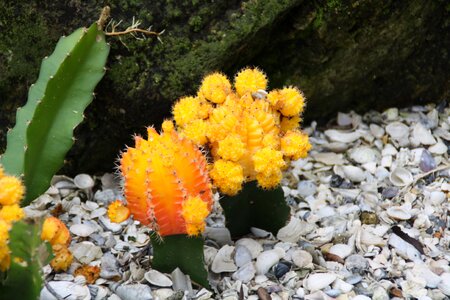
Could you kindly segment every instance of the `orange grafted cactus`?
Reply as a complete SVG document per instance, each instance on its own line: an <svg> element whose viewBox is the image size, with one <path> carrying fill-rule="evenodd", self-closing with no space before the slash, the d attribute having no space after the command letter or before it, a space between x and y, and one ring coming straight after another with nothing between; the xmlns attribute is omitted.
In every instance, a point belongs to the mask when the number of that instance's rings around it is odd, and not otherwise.
<svg viewBox="0 0 450 300"><path fill-rule="evenodd" d="M73 260L73 256L68 247L70 243L71 239L70 233L67 227L62 221L55 217L47 217L42 226L41 239L47 241L51 244L54 256L55 256L50 263L53 269L58 272L61 271L66 271L70 266Z"/></svg>
<svg viewBox="0 0 450 300"><path fill-rule="evenodd" d="M135 148L130 147L122 155L120 169L125 180L124 189L128 207L135 219L155 230L162 236L181 234L195 235L199 234L204 230L206 217L211 210L212 202L212 194L207 169L207 161L199 149L189 140L178 135L170 122L163 122L163 131L160 135L152 128L148 128L148 138L135 137Z"/></svg>

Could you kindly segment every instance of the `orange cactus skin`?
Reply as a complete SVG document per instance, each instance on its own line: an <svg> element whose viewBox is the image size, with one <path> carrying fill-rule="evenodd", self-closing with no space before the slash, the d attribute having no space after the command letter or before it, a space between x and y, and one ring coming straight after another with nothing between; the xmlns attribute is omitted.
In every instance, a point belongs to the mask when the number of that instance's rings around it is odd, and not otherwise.
<svg viewBox="0 0 450 300"><path fill-rule="evenodd" d="M135 148L128 148L121 158L121 171L125 179L125 195L128 206L135 219L155 230L162 236L181 234L186 234L186 223L182 215L183 203L190 197L198 196L207 203L210 212L212 204L212 194L207 169L207 162L200 150L189 140L181 137L174 131L166 129L160 136L153 128L148 128L148 138L144 139L140 137L135 137Z"/></svg>

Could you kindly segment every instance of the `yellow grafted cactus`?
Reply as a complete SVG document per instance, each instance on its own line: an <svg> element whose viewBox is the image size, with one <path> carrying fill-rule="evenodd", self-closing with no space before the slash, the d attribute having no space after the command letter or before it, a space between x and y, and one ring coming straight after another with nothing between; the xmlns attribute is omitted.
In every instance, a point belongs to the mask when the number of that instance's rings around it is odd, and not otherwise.
<svg viewBox="0 0 450 300"><path fill-rule="evenodd" d="M62 221L55 217L47 217L42 226L41 239L49 242L52 246L54 257L50 263L53 269L57 272L62 271L66 271L70 266L73 260L73 256L68 247L70 243L71 239L70 233L67 227Z"/></svg>
<svg viewBox="0 0 450 300"><path fill-rule="evenodd" d="M24 195L25 190L21 180L13 176L6 175L1 165L0 167L0 271L4 272L9 268L11 259L10 256L10 250L8 245L9 241L9 232L13 225L13 223L18 221L24 217L24 213L19 204Z"/></svg>
<svg viewBox="0 0 450 300"><path fill-rule="evenodd" d="M264 73L257 69L247 68L237 74L235 78L234 89L228 87L229 82L224 75L217 73L207 76L203 81L196 98L190 97L180 99L175 105L173 111L177 129L182 135L199 144L208 146L214 161L211 167L211 177L214 183L224 194L235 195L242 187L242 182L256 180L260 187L269 189L276 187L280 183L282 176L282 169L286 167L286 161L305 157L311 148L307 135L300 131L301 114L304 108L305 100L301 91L294 87L287 87L267 93L267 79ZM200 116L198 112L201 103L210 102L210 105ZM213 99L212 95L222 95Z"/></svg>
<svg viewBox="0 0 450 300"><path fill-rule="evenodd" d="M212 203L212 193L207 168L207 160L193 142L177 134L169 123L165 122L162 127L163 131L160 135L152 128L148 128L148 138L135 137L135 147L129 147L123 154L121 160L121 171L125 180L124 187L127 206L135 219L148 226L163 236L180 234L197 235L203 231L205 226L205 219L211 209Z"/></svg>

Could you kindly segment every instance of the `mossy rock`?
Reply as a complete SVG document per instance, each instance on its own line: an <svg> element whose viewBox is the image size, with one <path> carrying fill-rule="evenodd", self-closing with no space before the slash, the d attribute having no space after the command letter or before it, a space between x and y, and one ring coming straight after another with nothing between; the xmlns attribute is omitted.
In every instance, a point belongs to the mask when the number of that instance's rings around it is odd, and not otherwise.
<svg viewBox="0 0 450 300"><path fill-rule="evenodd" d="M194 93L204 75L215 70L220 70L231 76L242 67L249 65L258 66L268 73L271 88L292 85L300 86L308 98L308 106L305 116L306 120L318 119L325 122L338 111L378 109L442 100L449 95L450 8L446 1L387 1L363 0L357 1L329 0L303 1L299 0L237 1L146 1L138 0L49 2L8 0L0 3L0 153L5 146L5 131L14 124L15 109L25 103L28 86L36 80L41 59L50 53L60 36L71 32L78 27L87 26L97 19L101 7L110 4L113 18L129 26L134 15L146 27L152 24L155 31L165 29L161 44L154 37L139 41L132 37L110 38L111 48L107 74L96 91L97 97L86 113L86 121L75 131L78 141L68 157L68 163L64 172L93 172L111 169L118 154L125 144L131 144L132 133L143 133L146 126L154 124L158 127L163 119L170 116L171 103L181 96Z"/></svg>

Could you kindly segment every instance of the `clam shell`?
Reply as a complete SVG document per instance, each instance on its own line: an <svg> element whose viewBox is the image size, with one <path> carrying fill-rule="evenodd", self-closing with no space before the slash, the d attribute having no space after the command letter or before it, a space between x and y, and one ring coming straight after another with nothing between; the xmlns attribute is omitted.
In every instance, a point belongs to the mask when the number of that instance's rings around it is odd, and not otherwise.
<svg viewBox="0 0 450 300"><path fill-rule="evenodd" d="M360 182L365 180L366 178L365 172L360 168L355 166L349 165L345 165L347 166L335 166L333 169L335 173L350 180L351 181L356 182Z"/></svg>
<svg viewBox="0 0 450 300"><path fill-rule="evenodd" d="M328 130L324 132L327 137L332 141L336 142L349 143L353 142L359 139L362 135L359 131L356 131L348 132L332 129Z"/></svg>
<svg viewBox="0 0 450 300"><path fill-rule="evenodd" d="M444 273L439 277L441 277L441 281L438 285L439 290L443 293L448 296L450 296L450 273Z"/></svg>
<svg viewBox="0 0 450 300"><path fill-rule="evenodd" d="M414 126L411 137L412 142L414 142L418 144L427 145L432 145L436 144L436 140L431 133L429 129L427 129L420 123L416 123Z"/></svg>
<svg viewBox="0 0 450 300"><path fill-rule="evenodd" d="M87 174L78 174L73 180L74 184L80 189L91 189L94 185L95 182L94 181L92 177Z"/></svg>
<svg viewBox="0 0 450 300"><path fill-rule="evenodd" d="M147 281L153 285L161 287L168 287L172 286L172 281L167 276L156 270L151 270L147 272L146 272L144 276L144 277Z"/></svg>
<svg viewBox="0 0 450 300"><path fill-rule="evenodd" d="M363 164L377 161L379 154L378 152L370 147L366 146L361 146L352 149L348 151L350 159L360 164Z"/></svg>
<svg viewBox="0 0 450 300"><path fill-rule="evenodd" d="M219 250L212 263L211 268L213 272L218 274L224 272L233 272L237 270L237 267L234 262L232 253L233 254L235 247L227 245L225 245Z"/></svg>
<svg viewBox="0 0 450 300"><path fill-rule="evenodd" d="M333 245L329 250L329 253L336 255L344 259L351 254L353 249L349 246L345 244L335 244L337 245Z"/></svg>
<svg viewBox="0 0 450 300"><path fill-rule="evenodd" d="M235 243L236 247L241 246L245 246L250 252L253 259L257 258L259 254L263 251L263 248L260 243L259 243L255 240L248 238L244 238L240 239Z"/></svg>
<svg viewBox="0 0 450 300"><path fill-rule="evenodd" d="M413 177L411 173L411 172L404 168L400 167L398 167L391 172L389 176L390 181L396 186L402 187L411 184L413 181Z"/></svg>
<svg viewBox="0 0 450 300"><path fill-rule="evenodd" d="M388 216L396 220L407 220L411 218L413 216L403 207L392 207L388 208L386 212L387 212Z"/></svg>
<svg viewBox="0 0 450 300"><path fill-rule="evenodd" d="M308 252L304 250L295 250L291 255L292 260L297 267L302 268L312 268L313 266L312 261L313 263L313 259L312 255Z"/></svg>
<svg viewBox="0 0 450 300"><path fill-rule="evenodd" d="M306 280L305 278L304 285L305 287L312 292L318 291L326 287L335 281L337 277L337 275L332 273L318 273L310 275Z"/></svg>
<svg viewBox="0 0 450 300"><path fill-rule="evenodd" d="M313 158L315 160L326 165L340 165L344 163L344 160L342 154L338 154L331 152L324 152L320 153L316 153L311 155Z"/></svg>
<svg viewBox="0 0 450 300"><path fill-rule="evenodd" d="M388 134L395 140L399 140L404 138L408 136L409 132L409 127L404 124L400 122L393 122L389 124L388 124L385 129Z"/></svg>
<svg viewBox="0 0 450 300"><path fill-rule="evenodd" d="M265 251L261 253L258 257L255 265L256 271L257 274L262 275L266 274L273 265L274 265L285 255L285 251L281 248L278 248L278 247L271 250Z"/></svg>

